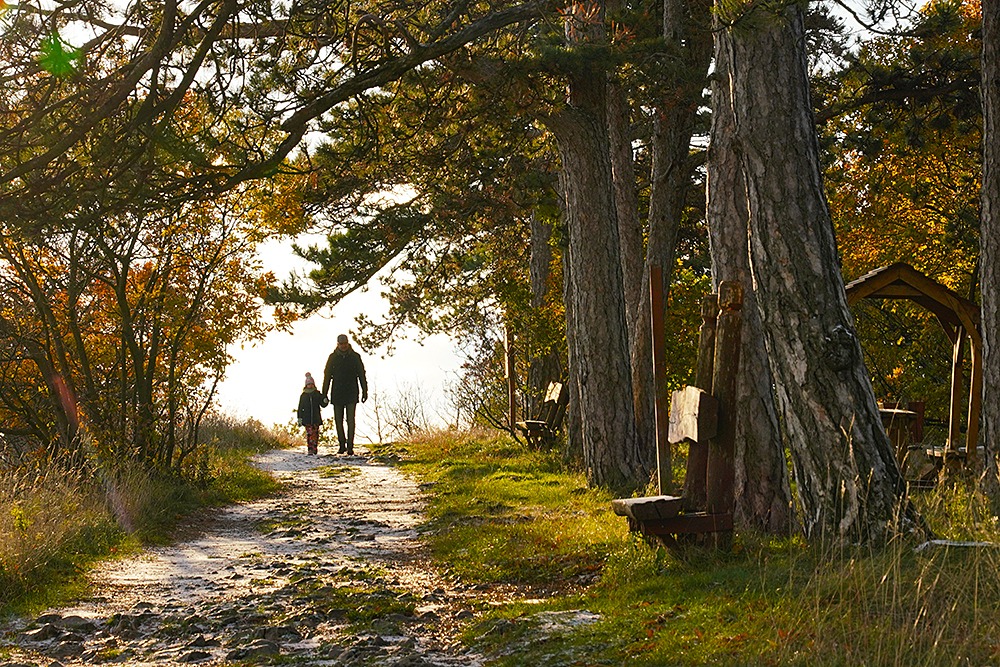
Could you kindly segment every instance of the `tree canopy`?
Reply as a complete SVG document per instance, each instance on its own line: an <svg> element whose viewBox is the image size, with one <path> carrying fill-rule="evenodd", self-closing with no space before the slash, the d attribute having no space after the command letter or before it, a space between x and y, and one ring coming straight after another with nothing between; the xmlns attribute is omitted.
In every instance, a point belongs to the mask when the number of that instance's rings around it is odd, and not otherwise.
<svg viewBox="0 0 1000 667"><path fill-rule="evenodd" d="M979 5L958 0L929 2L906 32L871 37L846 50L830 13L685 0L625 2L346 3L311 0L289 4L210 0L184 6L173 0L117 5L81 0L71 3L6 5L0 44L0 204L1 350L0 410L6 430L31 433L54 452L90 445L171 466L184 456L227 363L226 345L328 306L379 276L391 304L388 321L361 320L362 342L381 345L403 325L485 341L514 340L521 383L542 386L557 373L571 384L568 452L581 457L592 482L632 491L647 479L656 435L648 311L650 266L659 267L672 294L674 382L689 374L698 295L725 267L707 265L705 224L748 239L744 279L753 279L760 332L753 335L781 400L767 408L770 434L759 441L779 464L791 452L801 492L847 494L837 512L868 511L834 479L810 477L809 446L831 437L824 459L845 480L857 466L878 471L887 490L859 484L883 515L899 485L885 452L867 372L854 357L854 325L838 290L844 279L904 259L963 294L977 295L981 123L976 91L979 74ZM734 170L730 191L747 194L740 210L705 206L702 192L709 106L719 102L732 111L732 142L715 144ZM867 351L877 387L914 372L927 347L926 322L900 310L900 344ZM275 278L254 263L255 245L272 238L297 239L296 251L316 267L305 276ZM726 52L775 65L769 81ZM754 114L782 100L787 126ZM794 375L817 359L812 385ZM729 96L705 97L710 84L722 81ZM260 309L265 300L281 305L270 323ZM879 533L871 522L860 521L855 537ZM787 480L775 478L774 498L787 493ZM808 391L842 382L836 395ZM790 170L783 186L773 180L780 168ZM939 370L922 370L929 388Z"/></svg>

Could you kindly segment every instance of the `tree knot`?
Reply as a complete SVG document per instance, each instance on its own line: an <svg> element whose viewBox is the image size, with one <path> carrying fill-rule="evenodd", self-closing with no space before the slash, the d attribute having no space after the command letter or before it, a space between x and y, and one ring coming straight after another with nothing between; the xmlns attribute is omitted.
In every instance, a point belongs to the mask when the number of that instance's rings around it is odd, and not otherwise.
<svg viewBox="0 0 1000 667"><path fill-rule="evenodd" d="M854 334L848 327L838 323L825 338L825 349L823 355L825 363L836 372L847 370L853 365L857 347Z"/></svg>

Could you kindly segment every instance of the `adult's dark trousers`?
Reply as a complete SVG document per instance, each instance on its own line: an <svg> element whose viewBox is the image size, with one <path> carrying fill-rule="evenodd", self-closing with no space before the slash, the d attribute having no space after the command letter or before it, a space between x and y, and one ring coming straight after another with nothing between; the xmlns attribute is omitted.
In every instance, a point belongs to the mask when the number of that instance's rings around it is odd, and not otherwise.
<svg viewBox="0 0 1000 667"><path fill-rule="evenodd" d="M353 449L355 433L355 422L357 403L350 403L345 405L334 404L334 417L335 419L340 451L342 454L346 450L348 453L353 454ZM345 433L345 416L346 418L346 436Z"/></svg>

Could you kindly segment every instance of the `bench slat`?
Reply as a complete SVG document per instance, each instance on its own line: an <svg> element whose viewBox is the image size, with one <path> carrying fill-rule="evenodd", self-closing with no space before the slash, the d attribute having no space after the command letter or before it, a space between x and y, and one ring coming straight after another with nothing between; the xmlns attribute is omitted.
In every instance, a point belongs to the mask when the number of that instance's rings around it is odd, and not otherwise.
<svg viewBox="0 0 1000 667"><path fill-rule="evenodd" d="M668 537L676 535L693 534L699 534L732 531L734 526L732 513L710 514L700 512L662 519L649 519L638 523L638 528L642 533L659 537Z"/></svg>
<svg viewBox="0 0 1000 667"><path fill-rule="evenodd" d="M654 519L667 519L677 516L681 509L682 499L677 496L657 496L634 498L624 498L612 500L612 507L616 515L623 516L639 521Z"/></svg>

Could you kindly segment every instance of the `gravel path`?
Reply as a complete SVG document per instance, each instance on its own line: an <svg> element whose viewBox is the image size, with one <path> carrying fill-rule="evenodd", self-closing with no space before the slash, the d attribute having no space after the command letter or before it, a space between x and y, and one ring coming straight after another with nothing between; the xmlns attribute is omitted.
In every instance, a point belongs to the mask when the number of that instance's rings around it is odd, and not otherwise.
<svg viewBox="0 0 1000 667"><path fill-rule="evenodd" d="M286 482L287 491L279 496L218 511L207 518L194 539L103 566L94 573L94 596L75 607L53 610L29 622L13 622L0 639L0 666L110 664L140 665L258 663L280 658L282 664L318 665L481 666L481 657L465 652L454 639L457 629L473 615L471 609L479 592L455 583L430 569L415 532L423 510L418 486L393 468L360 457L308 456L301 450L277 450L258 457L258 464Z"/></svg>

